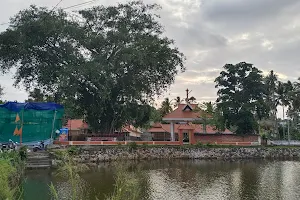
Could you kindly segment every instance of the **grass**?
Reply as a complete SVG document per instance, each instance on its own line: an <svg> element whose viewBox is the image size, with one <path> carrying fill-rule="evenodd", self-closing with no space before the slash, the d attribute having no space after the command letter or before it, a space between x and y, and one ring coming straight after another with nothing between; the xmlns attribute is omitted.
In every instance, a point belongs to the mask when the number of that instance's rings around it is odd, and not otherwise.
<svg viewBox="0 0 300 200"><path fill-rule="evenodd" d="M25 153L23 148L19 151L3 152L0 153L0 199L6 200L10 200L21 199L22 190L21 189L20 185L22 178L25 166L25 162L24 161L27 155L25 150Z"/></svg>
<svg viewBox="0 0 300 200"><path fill-rule="evenodd" d="M138 175L138 173L129 172L127 168L123 165L119 163L116 165L115 186L114 191L111 195L106 198L106 200L139 200L141 196L141 190L140 183Z"/></svg>
<svg viewBox="0 0 300 200"><path fill-rule="evenodd" d="M128 168L124 165L117 162L115 166L116 170L115 181L115 187L114 192L110 195L106 197L106 200L139 200L141 195L141 186L140 182L142 175L137 171L133 172L129 172ZM88 170L87 166L83 164L75 163L73 160L73 155L67 150L61 151L58 154L62 160L62 162L58 170L57 176L65 178L69 184L71 189L71 193L69 194L68 199L73 200L83 200L87 198L84 193L84 189L82 186L80 175L81 172ZM52 183L48 186L53 200L60 200L60 194ZM99 199L96 196L95 199Z"/></svg>

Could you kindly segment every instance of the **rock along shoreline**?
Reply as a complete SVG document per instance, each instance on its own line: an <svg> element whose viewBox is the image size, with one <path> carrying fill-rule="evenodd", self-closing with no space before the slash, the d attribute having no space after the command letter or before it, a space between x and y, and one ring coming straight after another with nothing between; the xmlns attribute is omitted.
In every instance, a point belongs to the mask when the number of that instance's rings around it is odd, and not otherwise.
<svg viewBox="0 0 300 200"><path fill-rule="evenodd" d="M143 160L166 159L190 159L209 160L213 159L222 160L226 160L231 161L231 160L254 159L300 159L300 148L294 147L233 147L229 148L221 147L222 148L214 147L172 147L168 146L158 147L145 147L147 148L139 147L135 148L110 146L89 146L87 147L80 147L76 153L74 157L74 161L81 163L97 163L113 161L120 160Z"/></svg>

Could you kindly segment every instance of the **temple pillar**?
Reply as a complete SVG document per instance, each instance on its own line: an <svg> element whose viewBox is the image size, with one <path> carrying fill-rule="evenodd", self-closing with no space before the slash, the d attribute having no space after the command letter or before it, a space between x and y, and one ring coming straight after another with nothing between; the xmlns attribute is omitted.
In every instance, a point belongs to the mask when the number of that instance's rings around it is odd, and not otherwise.
<svg viewBox="0 0 300 200"><path fill-rule="evenodd" d="M174 123L172 120L170 124L171 126L171 141L175 141L175 137L174 128Z"/></svg>
<svg viewBox="0 0 300 200"><path fill-rule="evenodd" d="M179 129L181 130L178 130L178 138L181 146L182 144L183 146L183 130Z"/></svg>

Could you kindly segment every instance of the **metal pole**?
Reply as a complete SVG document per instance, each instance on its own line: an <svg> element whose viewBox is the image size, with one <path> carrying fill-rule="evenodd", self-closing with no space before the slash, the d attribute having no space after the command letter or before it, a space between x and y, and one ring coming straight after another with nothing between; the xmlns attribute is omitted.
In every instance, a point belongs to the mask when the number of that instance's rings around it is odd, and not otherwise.
<svg viewBox="0 0 300 200"><path fill-rule="evenodd" d="M21 128L22 132L20 134L20 144L22 147L22 139L23 131L24 117L24 107L22 110L22 115Z"/></svg>
<svg viewBox="0 0 300 200"><path fill-rule="evenodd" d="M54 116L52 124L51 138L51 141L49 142L53 141L53 136L54 128L55 124L56 116L57 111L55 109Z"/></svg>

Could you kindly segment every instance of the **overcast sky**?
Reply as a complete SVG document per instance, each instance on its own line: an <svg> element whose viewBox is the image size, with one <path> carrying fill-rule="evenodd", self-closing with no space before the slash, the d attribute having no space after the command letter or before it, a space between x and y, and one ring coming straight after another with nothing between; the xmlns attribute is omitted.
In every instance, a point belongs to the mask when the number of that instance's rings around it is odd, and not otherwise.
<svg viewBox="0 0 300 200"><path fill-rule="evenodd" d="M289 79L293 81L300 76L300 1L298 0L145 0L146 3L157 3L162 6L162 10L160 11L161 21L166 31L166 35L175 40L177 45L187 58L186 66L187 70L186 72L177 76L175 84L171 86L170 90L166 95L172 98L179 96L184 97L186 87L193 91L190 94L198 100L215 100L216 96L216 92L213 81L225 64L230 63L235 64L241 61L253 63L257 67L266 73L272 69L278 74L280 79L284 81ZM20 10L26 8L32 4L51 7L57 4L60 0L2 0L0 3L0 23L7 22L11 16ZM28 95L23 90L12 87L13 82L12 75L0 76L0 84L5 87L5 99L23 101ZM103 4L108 5L117 2L126 2L121 0L99 0L86 6L87 7ZM65 7L90 0L63 0L58 6ZM1 25L0 32L6 29L7 25ZM70 12L76 8L68 9Z"/></svg>

